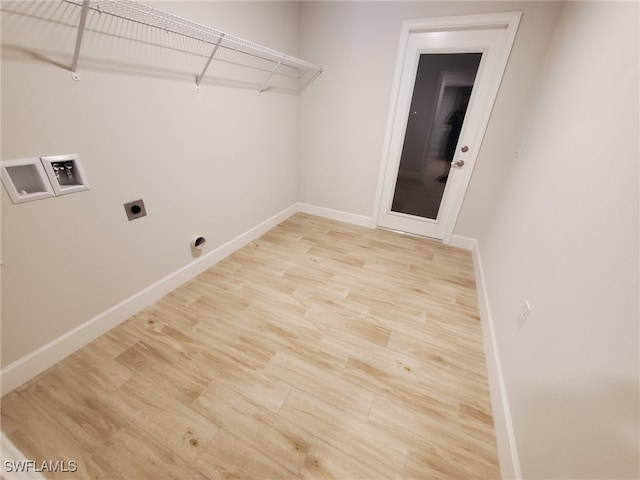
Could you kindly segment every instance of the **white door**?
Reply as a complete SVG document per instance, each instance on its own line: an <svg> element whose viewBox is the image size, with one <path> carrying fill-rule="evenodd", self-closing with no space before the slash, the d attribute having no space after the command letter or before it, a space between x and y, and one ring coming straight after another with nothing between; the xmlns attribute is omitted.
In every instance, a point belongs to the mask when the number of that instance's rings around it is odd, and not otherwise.
<svg viewBox="0 0 640 480"><path fill-rule="evenodd" d="M452 234L481 144L513 41L520 16L516 13L427 20L407 22L402 30L406 41L401 47L396 68L395 92L390 111L381 176L378 193L378 226L439 239L448 242ZM441 111L446 102L440 102L445 79L458 76L474 79L471 92L457 95L451 112ZM447 117L447 136L430 135L437 120ZM428 142L441 142L435 146Z"/></svg>

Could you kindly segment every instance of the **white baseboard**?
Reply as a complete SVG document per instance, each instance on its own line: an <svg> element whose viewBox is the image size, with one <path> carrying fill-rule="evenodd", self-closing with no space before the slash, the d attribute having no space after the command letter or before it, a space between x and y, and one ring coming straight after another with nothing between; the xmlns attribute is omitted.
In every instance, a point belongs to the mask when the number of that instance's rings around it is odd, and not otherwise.
<svg viewBox="0 0 640 480"><path fill-rule="evenodd" d="M307 204L297 203L201 257L105 311L4 368L0 372L1 391L4 395L66 357L176 288L204 271L297 212L302 212L370 228L375 228L374 218ZM450 245L471 250L473 254L474 265L491 393L493 412L499 451L502 478L522 479L514 433L497 345L489 301L486 289L478 242L472 238L453 235L449 242Z"/></svg>
<svg viewBox="0 0 640 480"><path fill-rule="evenodd" d="M480 253L479 244L476 239L459 237L457 241L460 247L465 248L470 244L473 256L476 284L483 335L494 423L496 434L498 453L500 462L501 478L521 480L522 476L514 429L511 416L506 387L499 354L494 324L484 274Z"/></svg>
<svg viewBox="0 0 640 480"><path fill-rule="evenodd" d="M327 208L310 205L311 204L298 203L297 206L299 212L310 214L335 220L360 226L371 228L375 228L375 223L372 217L365 216Z"/></svg>
<svg viewBox="0 0 640 480"><path fill-rule="evenodd" d="M477 244L476 240L474 238L466 237L453 234L448 242L444 242L448 245L473 251Z"/></svg>
<svg viewBox="0 0 640 480"><path fill-rule="evenodd" d="M207 269L297 212L297 205L293 205L224 244L207 253L180 269L159 280L146 288L87 321L5 367L0 372L1 393L4 395L84 346L109 330Z"/></svg>

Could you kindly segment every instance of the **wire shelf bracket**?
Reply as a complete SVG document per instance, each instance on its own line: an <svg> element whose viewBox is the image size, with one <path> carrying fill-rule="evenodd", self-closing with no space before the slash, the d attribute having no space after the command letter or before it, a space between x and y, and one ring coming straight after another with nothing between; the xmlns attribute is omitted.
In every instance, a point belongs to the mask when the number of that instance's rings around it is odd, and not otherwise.
<svg viewBox="0 0 640 480"><path fill-rule="evenodd" d="M206 63L201 73L197 78L196 76L196 88L198 88L199 90L200 84L205 74L219 47L224 37L224 34L222 34L216 43L211 54Z"/></svg>
<svg viewBox="0 0 640 480"><path fill-rule="evenodd" d="M266 79L261 86L259 90L259 93L261 93L267 89L267 86L269 81L273 76L281 65L283 60L282 60L277 63L273 70Z"/></svg>
<svg viewBox="0 0 640 480"><path fill-rule="evenodd" d="M85 30L87 17L89 12L90 2L89 0L83 0L81 14L77 34L76 42L72 64L71 69L71 75L73 80L78 81L80 80L79 74L77 72L77 68L78 62L83 36Z"/></svg>
<svg viewBox="0 0 640 480"><path fill-rule="evenodd" d="M249 58L260 59L275 65L259 88L259 93L269 89L268 85L273 76L285 65L296 74L292 77L300 80L299 91L303 90L323 72L323 67L218 30L163 11L138 2L134 0L64 0L68 3L81 7L81 11L71 69L72 78L76 81L80 79L78 72L78 65L83 38L85 32L89 11L92 10L126 20L158 29L202 42L211 46L212 50L200 74L196 76L195 87L199 89L201 82L220 48L243 54ZM302 77L309 77L303 82Z"/></svg>

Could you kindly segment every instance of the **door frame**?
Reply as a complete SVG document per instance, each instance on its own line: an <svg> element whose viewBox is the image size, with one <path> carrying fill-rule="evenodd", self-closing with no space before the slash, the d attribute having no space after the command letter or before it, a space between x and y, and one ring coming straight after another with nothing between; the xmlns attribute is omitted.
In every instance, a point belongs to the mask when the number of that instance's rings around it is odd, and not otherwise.
<svg viewBox="0 0 640 480"><path fill-rule="evenodd" d="M424 33L436 31L455 31L505 28L505 34L498 52L497 68L491 82L490 93L482 103L478 105L482 136L475 141L475 154L467 162L467 167L458 172L462 177L457 184L459 188L452 191L453 214L442 219L443 233L442 241L446 244L451 243L451 239L470 180L473 169L498 91L515 38L522 12L506 12L504 13L486 14L406 20L402 24L386 127L374 211L375 225L381 227L380 222L383 193L386 177L397 173L392 167L395 159L391 157L395 152L391 151L394 130L397 122L403 122L398 107L401 93L403 69L410 36L413 33Z"/></svg>

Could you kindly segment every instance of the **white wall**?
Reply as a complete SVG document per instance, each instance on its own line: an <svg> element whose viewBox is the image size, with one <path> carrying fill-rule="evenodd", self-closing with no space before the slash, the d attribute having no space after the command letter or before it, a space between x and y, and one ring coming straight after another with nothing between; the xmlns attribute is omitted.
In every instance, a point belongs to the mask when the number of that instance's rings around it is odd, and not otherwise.
<svg viewBox="0 0 640 480"><path fill-rule="evenodd" d="M638 478L638 128L638 8L636 4L569 2L553 35L563 4L556 2L181 2L162 4L163 8L325 66L325 73L299 97L215 85L212 77L197 94L192 86L203 60L141 43L123 43L114 36L87 39L80 64L81 82L71 82L67 69L75 36L69 11L55 12L61 22L42 24L38 17L42 3L18 2L30 15L2 14L2 159L75 152L82 156L93 190L16 206L2 192L2 363L3 367L193 261L188 244L194 234L204 234L211 249L297 202L372 218L401 22L405 19L522 10L523 17L455 233L478 238L524 477L529 478ZM143 197L150 214L144 219L127 223L121 203ZM522 331L515 328L515 318L525 298L534 306L531 317ZM513 156L523 139L525 145L516 161ZM550 41L550 55L540 69Z"/></svg>
<svg viewBox="0 0 640 480"><path fill-rule="evenodd" d="M73 82L69 73L79 9L62 2L3 2L2 23L2 159L69 153L80 153L92 190L13 206L2 187L2 363L4 367L194 261L189 243L195 234L206 236L209 251L297 202L298 101L297 96L215 85L215 65L198 93L193 81L207 59L151 45L159 39L146 29L130 29L105 17L91 20L81 52L79 67L81 82ZM154 5L297 56L297 4L292 2L185 2ZM122 203L143 197L149 216L129 223ZM138 38L139 42L118 39L117 35ZM110 35L97 35L95 30L104 30ZM138 68L135 63L147 63L148 67Z"/></svg>
<svg viewBox="0 0 640 480"><path fill-rule="evenodd" d="M523 17L454 234L479 239L488 290L524 478L638 478L638 134L637 111L638 13L636 4L570 2L568 8L559 2L351 2L304 2L301 6L301 53L326 66L324 75L301 98L300 199L305 203L372 217L389 97L401 25L403 19L501 11L523 11ZM526 298L534 310L523 331L516 328L515 318ZM503 456L505 438L498 438ZM545 71L540 70L550 47ZM523 140L519 160L513 160ZM562 9L562 22L555 28Z"/></svg>
<svg viewBox="0 0 640 480"><path fill-rule="evenodd" d="M300 9L301 33L299 53L325 66L325 73L301 96L300 141L300 197L302 202L373 218L376 192L392 84L402 21L410 19L497 12L522 11L523 16L492 117L492 126L485 137L474 172L481 180L479 186L472 186L454 233L470 236L477 231L478 218L484 218L495 192L485 186L505 164L513 148L504 138L515 128L515 121L522 111L560 8L560 2L302 2Z"/></svg>
<svg viewBox="0 0 640 480"><path fill-rule="evenodd" d="M523 126L514 142L524 141L524 148L499 186L499 196L487 225L478 232L481 255L524 478L639 478L639 341L638 272L639 142L638 105L638 3L568 2L562 13ZM515 320L526 298L534 309L521 331Z"/></svg>
<svg viewBox="0 0 640 480"><path fill-rule="evenodd" d="M324 65L325 73L300 97L300 150L299 177L301 202L333 210L344 211L366 218L372 223L391 91L402 22L409 19L514 11L524 12L478 159L455 233L474 238L484 225L499 192L497 188L508 169L517 144L513 141L513 132L518 132L520 120L528 106L528 99L562 5L557 2L303 2L300 7L300 54ZM495 419L502 472L506 475L513 474L505 421L499 411L500 406L497 402Z"/></svg>

